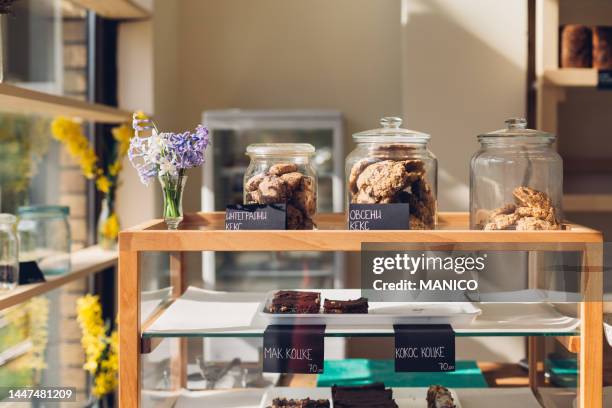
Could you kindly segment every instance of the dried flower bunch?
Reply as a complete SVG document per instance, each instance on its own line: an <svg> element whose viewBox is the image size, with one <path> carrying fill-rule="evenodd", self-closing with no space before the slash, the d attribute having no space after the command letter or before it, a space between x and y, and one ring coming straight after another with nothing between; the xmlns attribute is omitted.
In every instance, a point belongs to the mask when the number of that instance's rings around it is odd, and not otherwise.
<svg viewBox="0 0 612 408"><path fill-rule="evenodd" d="M201 124L197 126L195 130L179 133L165 132L159 133L154 123L141 113L134 114L133 127L137 132L152 131L151 135L147 137L134 137L131 142L128 154L130 161L137 171L143 184L148 185L153 178L160 176L183 176L186 169L201 166L204 161L204 154L209 142L209 130Z"/></svg>

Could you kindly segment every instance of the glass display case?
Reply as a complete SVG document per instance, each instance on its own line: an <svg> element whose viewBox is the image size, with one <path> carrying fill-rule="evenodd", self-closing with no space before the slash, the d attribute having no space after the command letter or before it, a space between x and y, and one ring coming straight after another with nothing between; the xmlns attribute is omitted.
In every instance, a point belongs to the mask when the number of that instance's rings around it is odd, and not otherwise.
<svg viewBox="0 0 612 408"><path fill-rule="evenodd" d="M316 217L318 228L313 231L270 230L250 231L225 231L223 213L188 214L179 231L168 231L160 220L153 220L121 233L120 244L120 346L120 404L127 407L156 404L193 404L223 407L264 407L268 397L298 395L315 398L319 391L329 392L332 384L354 385L383 380L405 407L413 406L408 401L424 400L430 384L442 384L453 389L453 396L462 406L485 407L508 399L523 406L568 407L574 403L581 408L602 406L603 352L603 315L602 236L599 231L571 223L556 231L495 231L469 230L469 213L451 213L439 212L437 230L352 231L345 228L344 214L319 213ZM233 360L201 361L201 347L192 352L190 345L204 339L222 341L229 352L239 340L248 340L262 345L272 321L262 317L271 295L278 292L270 288L248 292L216 291L187 285L182 271L184 252L200 251L261 253L265 250L296 254L313 251L338 252L364 252L373 241L388 249L409 244L420 252L435 251L436 245L461 251L523 252L529 257L524 262L529 265L528 293L543 296L537 301L521 301L514 292L493 300L470 301L479 311L473 318L451 323L456 339L486 337L500 348L507 337L523 337L528 347L526 364L496 364L487 360L493 350L481 349L476 361L457 361L454 373L400 373L394 371L393 361L360 359L338 360L330 359L325 345L325 371L317 375L289 374L285 372L275 379L249 379L249 367L261 370L261 360L237 370ZM142 270L139 260L144 253L170 253L170 278L173 293L145 314L141 304L132 299L143 299L140 282ZM362 324L338 315L332 320L320 314L327 323L323 335L326 341L335 338L359 339L394 338L395 326L371 306L366 319ZM575 269L580 271L578 290L580 302L556 301L556 293L541 279L546 267L542 262L550 252L557 252L568 263L566 253L578 255ZM142 371L137 361L145 361L168 342L171 357L167 372L152 390L144 385L151 372ZM368 351L387 351L387 359L394 354L393 343L385 342ZM510 389L501 386L517 376L521 378L521 386ZM430 309L423 302L421 307L411 309L415 314ZM319 287L310 291L323 294L330 287ZM462 342L455 343L456 352L461 352ZM268 389L271 380L277 386Z"/></svg>

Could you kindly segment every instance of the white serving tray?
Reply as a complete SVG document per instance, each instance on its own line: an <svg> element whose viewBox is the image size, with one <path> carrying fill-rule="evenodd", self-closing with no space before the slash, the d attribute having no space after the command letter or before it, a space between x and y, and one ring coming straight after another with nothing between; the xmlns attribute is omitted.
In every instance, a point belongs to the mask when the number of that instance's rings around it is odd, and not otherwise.
<svg viewBox="0 0 612 408"><path fill-rule="evenodd" d="M368 314L323 314L323 304L325 299L343 300L356 299L361 296L361 289L318 289L313 291L321 293L321 314L274 314L266 311L273 297L277 290L268 292L258 308L258 316L269 324L295 324L318 325L328 324L336 326L354 326L358 325L379 326L387 326L395 324L460 324L464 325L472 323L477 316L481 314L481 309L469 302L369 302Z"/></svg>
<svg viewBox="0 0 612 408"><path fill-rule="evenodd" d="M274 387L267 390L262 399L259 408L266 408L271 405L273 398L279 398L302 399L308 397L312 399L328 399L330 402L330 407L333 408L333 402L331 396L331 388L327 387L319 388L303 388L281 387ZM427 388L423 387L415 388L409 388L399 387L393 389L393 397L399 408L427 408L426 398ZM461 404L455 391L450 389L456 408L462 408Z"/></svg>

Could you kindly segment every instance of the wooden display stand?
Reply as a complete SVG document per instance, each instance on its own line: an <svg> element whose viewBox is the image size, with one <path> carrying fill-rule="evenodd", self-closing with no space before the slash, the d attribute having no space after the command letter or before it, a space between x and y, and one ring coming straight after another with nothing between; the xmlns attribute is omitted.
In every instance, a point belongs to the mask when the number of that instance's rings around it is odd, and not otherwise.
<svg viewBox="0 0 612 408"><path fill-rule="evenodd" d="M426 247L428 243L469 244L474 250L495 243L511 243L513 250L533 251L554 245L561 250L579 251L583 253L584 272L582 276L582 294L589 301L580 303L580 336L567 338L561 343L579 353L579 386L578 399L580 408L602 407L603 310L602 305L602 234L595 230L569 223L564 231L480 231L468 230L468 213L440 213L437 230L401 231L346 231L344 214L320 214L316 220L319 229L315 231L224 231L224 213L199 213L186 216L179 231L168 231L162 220L155 220L121 232L119 242L119 320L120 354L119 398L122 407L139 407L141 390L141 360L143 328L157 317L154 313L147 323L140 324L140 279L139 260L141 252L154 251L170 252L171 280L175 297L179 297L184 289L184 273L181 251L361 251L362 243L416 243ZM178 356L174 362L177 372L173 382L177 389L185 385L186 365L183 340L180 340ZM540 361L537 357L537 344L530 339L530 383L536 394ZM145 342L148 349L155 346Z"/></svg>

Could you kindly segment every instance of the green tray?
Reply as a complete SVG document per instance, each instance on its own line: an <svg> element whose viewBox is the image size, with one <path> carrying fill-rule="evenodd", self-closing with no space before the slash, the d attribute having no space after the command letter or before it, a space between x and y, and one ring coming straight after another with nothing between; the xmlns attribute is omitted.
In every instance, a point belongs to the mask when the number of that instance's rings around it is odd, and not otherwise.
<svg viewBox="0 0 612 408"><path fill-rule="evenodd" d="M395 387L426 387L432 384L440 384L452 388L484 388L489 387L480 369L474 361L456 361L456 371L444 373L395 373L394 368L394 360L345 359L344 360L325 360L324 365L324 373L319 375L317 381L317 386L322 387L337 385L361 385L374 382L384 382L386 386Z"/></svg>

